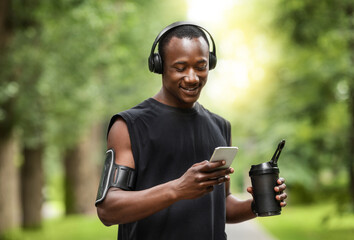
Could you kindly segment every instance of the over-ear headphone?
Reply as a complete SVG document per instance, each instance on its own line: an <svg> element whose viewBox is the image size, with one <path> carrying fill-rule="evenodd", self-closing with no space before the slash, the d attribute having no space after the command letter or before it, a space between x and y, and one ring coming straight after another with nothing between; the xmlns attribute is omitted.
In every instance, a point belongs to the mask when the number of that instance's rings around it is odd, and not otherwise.
<svg viewBox="0 0 354 240"><path fill-rule="evenodd" d="M216 54L216 50L215 43L210 33L204 28L200 26L190 22L186 22L182 21L180 22L176 22L171 24L162 30L158 35L153 43L150 55L148 59L148 63L149 69L150 71L155 73L162 74L163 70L163 66L162 59L159 53L154 53L156 46L162 37L169 31L177 27L185 25L189 25L197 27L200 29L205 31L209 36L212 42L213 47L211 52L209 52L209 70L211 70L215 68L217 61Z"/></svg>

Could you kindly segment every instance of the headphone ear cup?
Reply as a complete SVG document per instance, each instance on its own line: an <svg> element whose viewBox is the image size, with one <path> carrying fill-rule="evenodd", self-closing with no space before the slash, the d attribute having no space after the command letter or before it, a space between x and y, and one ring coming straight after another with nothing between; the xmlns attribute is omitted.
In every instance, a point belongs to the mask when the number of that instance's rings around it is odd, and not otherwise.
<svg viewBox="0 0 354 240"><path fill-rule="evenodd" d="M215 68L216 66L217 60L216 56L212 53L214 52L209 52L209 70L211 70Z"/></svg>
<svg viewBox="0 0 354 240"><path fill-rule="evenodd" d="M150 55L148 59L148 65L150 72L154 72L154 65L153 56Z"/></svg>
<svg viewBox="0 0 354 240"><path fill-rule="evenodd" d="M154 53L153 58L153 66L154 64L153 72L158 74L162 74L163 70L163 66L160 54L158 53Z"/></svg>

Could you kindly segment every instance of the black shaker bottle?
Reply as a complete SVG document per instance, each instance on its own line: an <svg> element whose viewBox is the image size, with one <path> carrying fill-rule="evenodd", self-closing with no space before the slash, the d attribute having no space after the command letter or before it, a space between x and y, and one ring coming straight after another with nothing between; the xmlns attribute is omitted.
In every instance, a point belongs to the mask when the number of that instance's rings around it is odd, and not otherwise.
<svg viewBox="0 0 354 240"><path fill-rule="evenodd" d="M281 209L279 201L277 201L275 197L276 195L274 188L277 184L277 180L279 177L279 169L277 163L280 154L285 144L285 140L282 140L279 144L271 160L271 161L263 163L256 165L252 165L248 175L252 178L251 179L253 189L254 205L254 210L257 216L270 216L277 215L281 214Z"/></svg>

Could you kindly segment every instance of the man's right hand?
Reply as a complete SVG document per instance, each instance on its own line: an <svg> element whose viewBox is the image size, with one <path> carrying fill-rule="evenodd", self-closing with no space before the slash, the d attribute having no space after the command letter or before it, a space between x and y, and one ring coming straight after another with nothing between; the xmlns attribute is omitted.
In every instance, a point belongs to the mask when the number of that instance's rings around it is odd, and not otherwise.
<svg viewBox="0 0 354 240"><path fill-rule="evenodd" d="M211 163L207 161L203 161L194 165L186 171L182 177L144 190L136 191L124 191L118 188L110 188L104 201L97 206L97 213L102 222L107 226L115 224L123 224L140 220L170 206L178 200L197 198L213 190L214 185L229 181L228 174L233 173L233 169L215 170L215 168L223 165L223 162L215 162ZM135 169L135 166L128 128L124 120L119 117L111 128L108 136L107 149L112 148L116 151L115 163L121 165Z"/></svg>
<svg viewBox="0 0 354 240"><path fill-rule="evenodd" d="M184 175L174 181L174 188L176 195L177 199L194 199L202 196L212 191L215 185L221 184L230 180L229 174L233 174L234 170L233 168L228 168L220 170L214 170L221 166L225 165L225 161L210 162L206 160L195 164L186 171Z"/></svg>

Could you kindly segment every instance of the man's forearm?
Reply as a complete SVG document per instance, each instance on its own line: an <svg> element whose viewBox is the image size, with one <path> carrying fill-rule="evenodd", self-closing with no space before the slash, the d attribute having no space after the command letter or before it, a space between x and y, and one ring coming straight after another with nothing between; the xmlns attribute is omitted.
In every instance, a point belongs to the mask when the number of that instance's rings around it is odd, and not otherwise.
<svg viewBox="0 0 354 240"><path fill-rule="evenodd" d="M97 206L97 212L100 219L106 226L117 224L122 224L136 221L149 216L171 205L178 200L176 195L173 190L173 182L174 181L159 185L149 189L141 191L125 191L118 189L111 188L108 193L105 200Z"/></svg>
<svg viewBox="0 0 354 240"><path fill-rule="evenodd" d="M253 199L244 200L240 200L238 199L234 196L230 194L226 198L226 222L229 223L237 223L245 221L256 217L256 216L252 211L251 206Z"/></svg>

